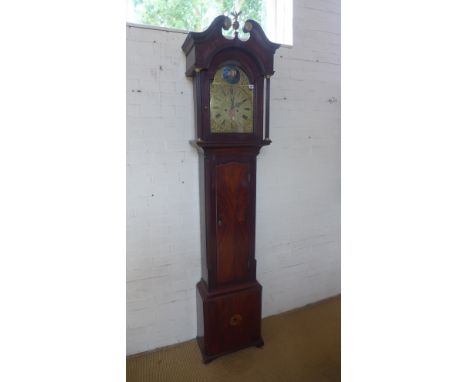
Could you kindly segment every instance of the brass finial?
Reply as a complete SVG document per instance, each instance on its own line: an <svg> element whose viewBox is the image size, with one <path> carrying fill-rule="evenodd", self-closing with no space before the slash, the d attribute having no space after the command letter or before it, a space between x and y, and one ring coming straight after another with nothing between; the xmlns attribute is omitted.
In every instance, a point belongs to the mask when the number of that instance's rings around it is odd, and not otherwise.
<svg viewBox="0 0 468 382"><path fill-rule="evenodd" d="M235 31L239 28L239 24L238 17L241 15L242 11L237 12L235 11L234 11L230 13L234 18L234 23L233 21L232 26Z"/></svg>

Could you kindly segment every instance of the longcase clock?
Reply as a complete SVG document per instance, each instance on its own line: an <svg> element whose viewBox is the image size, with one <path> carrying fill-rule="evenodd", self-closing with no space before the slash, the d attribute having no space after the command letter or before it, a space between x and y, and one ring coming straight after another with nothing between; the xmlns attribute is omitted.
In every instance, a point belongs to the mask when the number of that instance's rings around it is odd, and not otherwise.
<svg viewBox="0 0 468 382"><path fill-rule="evenodd" d="M279 45L269 41L258 23L252 20L245 21L243 31L249 34L249 39L239 39L237 13L233 23L228 16L217 16L206 31L189 33L182 47L186 57L186 76L193 77L194 89L196 132L197 139L193 142L200 151L200 174L202 279L197 285L197 339L205 363L221 355L250 346L262 346L261 327L261 286L256 279L255 238L256 158L262 146L270 144L269 133L269 103L270 77L273 73L273 56ZM225 37L221 31L233 28L233 37Z"/></svg>

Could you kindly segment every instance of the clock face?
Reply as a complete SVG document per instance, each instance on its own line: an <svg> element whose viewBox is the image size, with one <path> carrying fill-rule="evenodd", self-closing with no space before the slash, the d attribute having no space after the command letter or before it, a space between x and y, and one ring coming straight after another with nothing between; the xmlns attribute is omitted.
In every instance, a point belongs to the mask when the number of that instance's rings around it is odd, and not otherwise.
<svg viewBox="0 0 468 382"><path fill-rule="evenodd" d="M248 78L242 69L234 65L227 65L219 68L216 73L210 87L210 124L212 133L253 133L253 85L250 85Z"/></svg>

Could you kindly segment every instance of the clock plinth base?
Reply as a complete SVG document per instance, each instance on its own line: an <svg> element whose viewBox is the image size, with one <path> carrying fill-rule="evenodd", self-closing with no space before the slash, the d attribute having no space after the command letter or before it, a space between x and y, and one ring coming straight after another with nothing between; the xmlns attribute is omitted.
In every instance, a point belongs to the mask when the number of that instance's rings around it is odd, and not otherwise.
<svg viewBox="0 0 468 382"><path fill-rule="evenodd" d="M197 340L205 363L209 362L218 357L250 346L262 347L264 343L261 334L261 285L255 281L223 290L208 292L205 282L201 281L197 284L197 293L198 333Z"/></svg>
<svg viewBox="0 0 468 382"><path fill-rule="evenodd" d="M256 341L234 349L221 353L213 355L207 355L204 351L204 338L202 337L197 337L197 342L201 351L203 362L204 363L206 364L222 356L233 353L240 350L247 348L252 347L262 348L264 346L264 342L262 338L261 337Z"/></svg>

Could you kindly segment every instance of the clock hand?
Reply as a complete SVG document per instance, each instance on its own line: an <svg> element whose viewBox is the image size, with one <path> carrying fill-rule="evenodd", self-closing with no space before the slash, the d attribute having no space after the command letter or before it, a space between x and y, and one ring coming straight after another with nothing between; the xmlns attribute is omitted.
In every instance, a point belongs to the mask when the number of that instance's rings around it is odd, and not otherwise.
<svg viewBox="0 0 468 382"><path fill-rule="evenodd" d="M241 101L236 104L235 105L236 108L240 106L240 105L246 101L248 100L246 99L245 99Z"/></svg>

